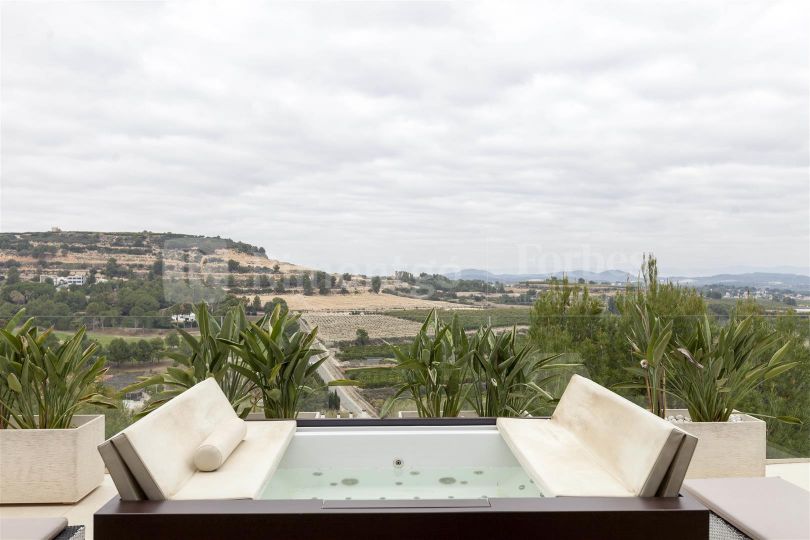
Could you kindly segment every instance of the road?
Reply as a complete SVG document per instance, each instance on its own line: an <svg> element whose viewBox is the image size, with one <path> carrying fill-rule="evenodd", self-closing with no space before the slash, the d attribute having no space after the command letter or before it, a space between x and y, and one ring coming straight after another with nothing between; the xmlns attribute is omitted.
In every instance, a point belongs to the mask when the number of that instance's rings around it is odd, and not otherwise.
<svg viewBox="0 0 810 540"><path fill-rule="evenodd" d="M346 410L353 413L355 417L364 417L379 418L378 412L372 405L362 397L356 388L351 386L336 386L330 388L330 391L336 391L340 399L341 410ZM328 355L326 360L318 367L318 375L322 378L325 383L336 380L346 378L337 360L333 354L321 341L316 339L314 347L323 351ZM304 320L299 320L303 330L307 332L311 330Z"/></svg>

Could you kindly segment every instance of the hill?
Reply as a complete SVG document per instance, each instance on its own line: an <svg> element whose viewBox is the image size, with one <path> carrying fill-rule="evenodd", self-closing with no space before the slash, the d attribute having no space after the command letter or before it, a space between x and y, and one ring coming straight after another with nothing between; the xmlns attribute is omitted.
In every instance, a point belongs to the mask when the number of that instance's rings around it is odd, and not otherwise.
<svg viewBox="0 0 810 540"><path fill-rule="evenodd" d="M736 274L719 274L708 276L671 276L662 278L662 280L700 288L705 286L718 285L737 287L766 288L801 291L810 291L810 275L769 272L751 272ZM593 272L578 270L566 272L527 274L495 274L481 269L465 269L458 272L444 274L451 279L481 280L491 283L500 282L505 284L547 279L553 277L562 277L565 273L571 281L582 279L588 281L614 283L624 283L628 281L635 283L637 276L620 270L609 270L601 272Z"/></svg>

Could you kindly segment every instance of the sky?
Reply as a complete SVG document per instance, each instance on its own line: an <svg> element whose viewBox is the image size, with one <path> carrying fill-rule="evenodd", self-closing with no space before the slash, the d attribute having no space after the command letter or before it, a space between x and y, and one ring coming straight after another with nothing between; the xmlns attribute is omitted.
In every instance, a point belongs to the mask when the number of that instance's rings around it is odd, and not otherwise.
<svg viewBox="0 0 810 540"><path fill-rule="evenodd" d="M810 2L736 1L720 2L225 2L2 2L0 68L0 232L41 230L166 231L228 237L264 246L271 257L326 270L376 274L401 269L444 273L466 267L515 273L638 268L644 252L655 252L663 275L695 275L766 268L810 272Z"/></svg>

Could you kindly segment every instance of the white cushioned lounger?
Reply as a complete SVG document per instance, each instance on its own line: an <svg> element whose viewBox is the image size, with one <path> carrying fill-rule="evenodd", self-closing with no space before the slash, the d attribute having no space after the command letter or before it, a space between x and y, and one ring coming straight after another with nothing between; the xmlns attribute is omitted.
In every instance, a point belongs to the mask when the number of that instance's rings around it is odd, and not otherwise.
<svg viewBox="0 0 810 540"><path fill-rule="evenodd" d="M574 374L550 419L513 418L498 418L497 425L499 432L527 473L547 496L607 496L611 497L642 496L677 496L697 439L673 425L588 379Z"/></svg>
<svg viewBox="0 0 810 540"><path fill-rule="evenodd" d="M143 498L151 500L224 499L254 499L267 477L274 472L293 436L296 428L296 421L270 421L248 422L246 436L220 468L212 472L197 471L192 458L197 448L223 420L237 417L228 400L214 379L207 379L184 392L112 438L112 449L107 442L100 449L117 486L121 485L118 492L124 500ZM132 478L140 490L132 489Z"/></svg>

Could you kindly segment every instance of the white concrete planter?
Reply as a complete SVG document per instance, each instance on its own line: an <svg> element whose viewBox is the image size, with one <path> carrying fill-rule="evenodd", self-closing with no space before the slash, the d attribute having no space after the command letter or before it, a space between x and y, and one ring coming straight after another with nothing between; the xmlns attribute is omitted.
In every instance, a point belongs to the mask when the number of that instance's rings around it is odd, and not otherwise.
<svg viewBox="0 0 810 540"><path fill-rule="evenodd" d="M101 415L78 415L73 417L74 429L0 429L0 504L69 503L76 503L102 483L104 476L104 466L97 448L105 439L105 417Z"/></svg>
<svg viewBox="0 0 810 540"><path fill-rule="evenodd" d="M739 422L672 422L678 427L698 438L698 444L685 478L747 477L759 477L765 475L766 443L766 425L764 421L735 411L743 420ZM667 415L689 417L688 411L681 409L669 409Z"/></svg>

